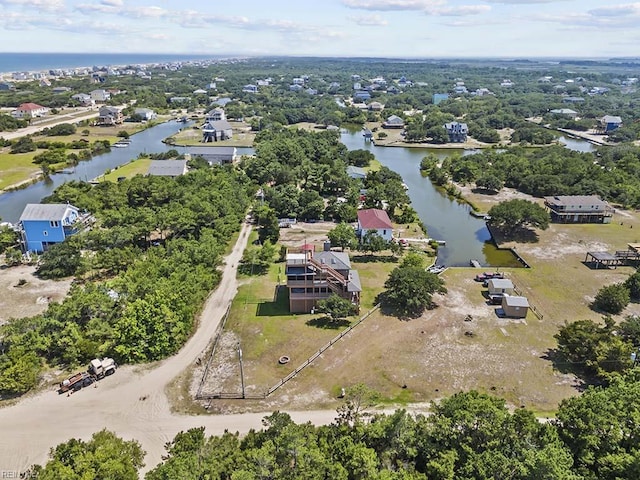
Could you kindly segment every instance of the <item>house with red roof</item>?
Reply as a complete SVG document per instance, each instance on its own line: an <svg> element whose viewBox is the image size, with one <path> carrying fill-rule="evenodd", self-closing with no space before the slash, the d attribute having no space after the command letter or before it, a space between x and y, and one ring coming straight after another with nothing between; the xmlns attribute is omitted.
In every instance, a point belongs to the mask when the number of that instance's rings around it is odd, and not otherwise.
<svg viewBox="0 0 640 480"><path fill-rule="evenodd" d="M367 231L373 230L385 240L390 242L392 238L392 231L393 227L389 217L385 210L377 209L362 209L357 212L358 220L358 234L361 239L366 235Z"/></svg>
<svg viewBox="0 0 640 480"><path fill-rule="evenodd" d="M49 108L33 103L23 103L17 107L17 109L12 112L12 117L19 119L27 119L45 116L49 112Z"/></svg>

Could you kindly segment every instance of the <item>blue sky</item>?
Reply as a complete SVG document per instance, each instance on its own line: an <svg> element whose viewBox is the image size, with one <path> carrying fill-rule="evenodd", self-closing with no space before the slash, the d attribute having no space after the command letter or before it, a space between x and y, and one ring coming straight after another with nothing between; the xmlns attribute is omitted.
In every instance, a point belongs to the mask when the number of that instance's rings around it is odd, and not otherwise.
<svg viewBox="0 0 640 480"><path fill-rule="evenodd" d="M5 52L47 52L170 53L248 55L388 56L394 57L573 56L583 57L640 56L640 2L607 0L0 0L0 49Z"/></svg>

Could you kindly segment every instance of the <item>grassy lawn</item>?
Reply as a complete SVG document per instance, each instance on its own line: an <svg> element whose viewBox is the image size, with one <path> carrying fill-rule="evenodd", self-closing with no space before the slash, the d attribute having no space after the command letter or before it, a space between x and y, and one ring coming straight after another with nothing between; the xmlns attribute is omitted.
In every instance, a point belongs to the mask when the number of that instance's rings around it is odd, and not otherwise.
<svg viewBox="0 0 640 480"><path fill-rule="evenodd" d="M7 147L0 152L0 190L4 189L10 186L26 180L38 174L41 170L39 166L32 163L35 155L41 152L36 151L22 154L10 154Z"/></svg>
<svg viewBox="0 0 640 480"><path fill-rule="evenodd" d="M198 128L189 127L183 129L173 136L177 145L186 146L224 146L247 147L252 147L255 139L255 132L251 131L248 125L242 122L229 122L233 129L233 138L205 145L202 142L202 131Z"/></svg>
<svg viewBox="0 0 640 480"><path fill-rule="evenodd" d="M116 182L120 177L131 178L137 175L145 175L147 172L151 163L151 159L147 158L141 158L139 159L135 159L128 163L115 168L108 173L98 178L99 181L107 181Z"/></svg>

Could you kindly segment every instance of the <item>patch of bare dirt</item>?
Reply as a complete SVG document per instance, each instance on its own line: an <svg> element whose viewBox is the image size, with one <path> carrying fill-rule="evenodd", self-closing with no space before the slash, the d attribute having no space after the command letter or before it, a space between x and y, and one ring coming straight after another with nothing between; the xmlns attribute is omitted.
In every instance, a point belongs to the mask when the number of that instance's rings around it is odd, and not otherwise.
<svg viewBox="0 0 640 480"><path fill-rule="evenodd" d="M0 269L0 307L0 324L6 323L11 318L30 317L44 312L51 302L61 302L65 297L71 286L72 279L60 280L42 280L34 275L36 267L27 265Z"/></svg>

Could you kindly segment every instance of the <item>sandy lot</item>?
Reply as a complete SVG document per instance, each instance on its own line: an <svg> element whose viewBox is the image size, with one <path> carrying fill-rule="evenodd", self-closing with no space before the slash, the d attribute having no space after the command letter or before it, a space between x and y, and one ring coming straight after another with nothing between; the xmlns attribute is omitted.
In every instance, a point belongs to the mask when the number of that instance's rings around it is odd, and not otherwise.
<svg viewBox="0 0 640 480"><path fill-rule="evenodd" d="M49 303L62 301L66 295L71 285L71 279L57 281L49 280L41 280L34 275L36 268L32 266L24 265L10 268L0 268L0 315L0 324L4 323L10 318L30 317L45 311ZM18 286L18 282L22 280L26 281L25 285Z"/></svg>

